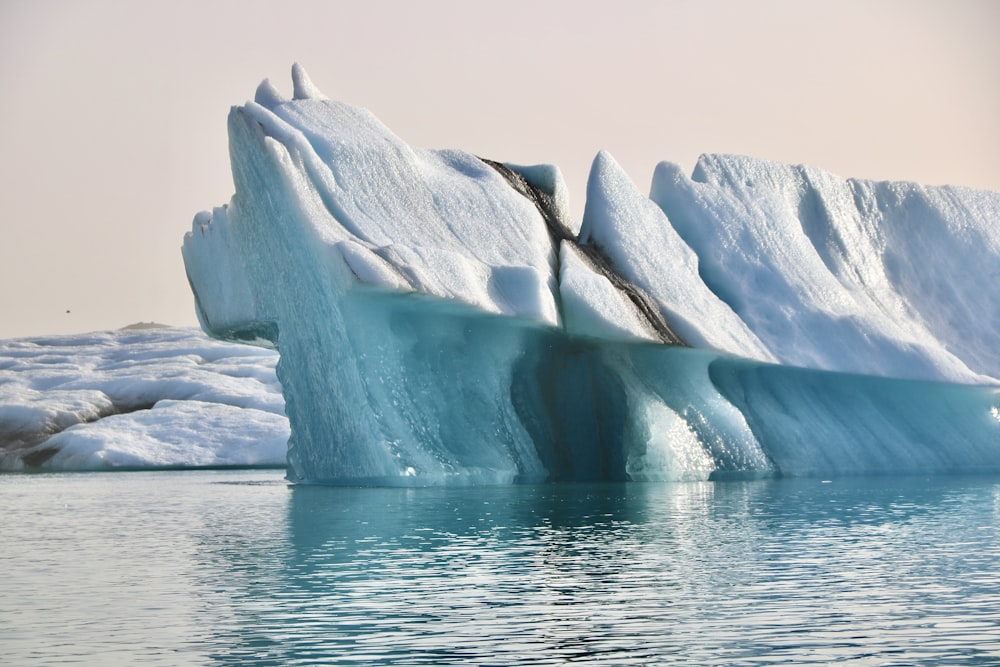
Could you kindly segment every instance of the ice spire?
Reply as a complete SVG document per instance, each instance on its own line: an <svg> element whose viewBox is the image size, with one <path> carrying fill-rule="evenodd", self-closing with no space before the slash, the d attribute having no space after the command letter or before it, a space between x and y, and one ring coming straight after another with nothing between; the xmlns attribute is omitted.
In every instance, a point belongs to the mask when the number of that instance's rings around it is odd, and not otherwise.
<svg viewBox="0 0 1000 667"><path fill-rule="evenodd" d="M311 81L303 66L298 63L294 63L292 67L293 91L293 99L297 100L308 99L327 99L323 94Z"/></svg>
<svg viewBox="0 0 1000 667"><path fill-rule="evenodd" d="M278 104L288 101L268 79L264 79L259 85L255 92L254 101L258 104L267 108L272 108Z"/></svg>

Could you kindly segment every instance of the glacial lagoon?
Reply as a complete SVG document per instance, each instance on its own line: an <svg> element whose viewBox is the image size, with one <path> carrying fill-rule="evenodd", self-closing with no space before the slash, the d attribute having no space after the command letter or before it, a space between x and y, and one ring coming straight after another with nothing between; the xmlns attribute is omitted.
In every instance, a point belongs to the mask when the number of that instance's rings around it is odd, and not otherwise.
<svg viewBox="0 0 1000 667"><path fill-rule="evenodd" d="M1000 476L816 478L705 482L579 483L441 488L361 488L288 485L283 469L1 475L0 506L4 507L0 609L0 651L4 664L257 665L552 665L557 664L688 665L983 665L1000 663Z"/></svg>

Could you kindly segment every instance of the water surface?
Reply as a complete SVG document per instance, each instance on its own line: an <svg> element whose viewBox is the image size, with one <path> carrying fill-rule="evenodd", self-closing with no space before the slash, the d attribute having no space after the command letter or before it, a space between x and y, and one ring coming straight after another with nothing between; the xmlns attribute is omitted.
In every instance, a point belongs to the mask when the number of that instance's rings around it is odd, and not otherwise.
<svg viewBox="0 0 1000 667"><path fill-rule="evenodd" d="M1000 664L1000 477L899 478L683 483L578 484L408 489L291 487L279 471L214 471L0 476L3 540L0 549L0 654L5 664L380 664L548 665L565 663L743 665L787 664L938 665Z"/></svg>

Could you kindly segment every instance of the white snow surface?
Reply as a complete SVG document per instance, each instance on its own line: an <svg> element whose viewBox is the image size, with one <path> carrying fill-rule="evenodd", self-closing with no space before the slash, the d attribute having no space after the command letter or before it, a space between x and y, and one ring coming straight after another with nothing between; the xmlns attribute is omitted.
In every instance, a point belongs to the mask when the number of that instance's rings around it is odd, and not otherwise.
<svg viewBox="0 0 1000 667"><path fill-rule="evenodd" d="M697 255L703 282L742 319L779 363L795 366L902 378L989 384L1000 382L1000 289L1000 193L947 186L842 179L817 168L780 164L742 156L703 155L690 178L675 165L661 162L654 174L650 198L665 212L671 225ZM728 351L760 359L759 355L723 346Z"/></svg>
<svg viewBox="0 0 1000 667"><path fill-rule="evenodd" d="M349 256L342 259L352 268L362 264L369 268L354 275L361 281L376 279L381 287L384 279L370 268L387 265L399 276L386 281L395 288L405 284L414 290L468 303L483 310L556 323L554 255L542 218L531 202L514 192L497 171L473 155L461 151L414 149L397 137L369 111L321 97L300 67L294 67L295 99L286 100L267 82L261 85L255 100L233 110L230 120L234 163L252 159L248 143L263 142L297 204L299 220L316 239L344 253L342 242L351 242ZM552 182L553 189L565 196L559 171L551 167L529 172ZM516 289L503 289L511 275L516 275Z"/></svg>
<svg viewBox="0 0 1000 667"><path fill-rule="evenodd" d="M193 467L251 465L284 466L289 428L280 387L275 374L277 353L265 349L217 341L195 329L160 327L73 335L0 340L0 470L92 470L118 468Z"/></svg>

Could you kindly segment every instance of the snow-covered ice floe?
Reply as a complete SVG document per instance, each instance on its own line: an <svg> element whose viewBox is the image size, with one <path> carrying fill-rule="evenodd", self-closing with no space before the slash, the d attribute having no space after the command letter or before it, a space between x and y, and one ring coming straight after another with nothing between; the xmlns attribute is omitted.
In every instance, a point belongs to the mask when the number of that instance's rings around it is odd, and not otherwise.
<svg viewBox="0 0 1000 667"><path fill-rule="evenodd" d="M284 465L289 429L280 388L274 370L278 355L270 350L216 341L196 329L157 327L85 334L0 340L0 471L43 471Z"/></svg>
<svg viewBox="0 0 1000 667"><path fill-rule="evenodd" d="M554 479L701 479L724 476L1000 471L1000 192L842 179L820 170L734 156L703 156L690 177L666 161L655 169L650 196L642 194L608 153L593 162L582 221L570 220L567 189L558 168L495 162L456 150L411 148L365 109L327 100L295 65L291 100L265 80L252 101L232 109L228 120L235 193L229 204L197 215L182 250L204 330L232 341L266 341L280 351L279 373L291 426L288 456L291 479L316 483L442 484Z"/></svg>

